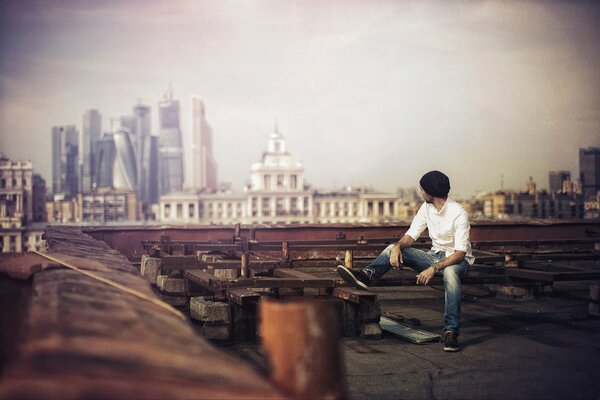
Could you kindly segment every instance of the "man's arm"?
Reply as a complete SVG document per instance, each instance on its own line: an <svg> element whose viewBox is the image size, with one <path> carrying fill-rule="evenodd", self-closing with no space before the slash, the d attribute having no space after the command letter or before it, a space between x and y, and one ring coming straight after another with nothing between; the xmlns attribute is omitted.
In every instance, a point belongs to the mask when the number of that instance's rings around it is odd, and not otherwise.
<svg viewBox="0 0 600 400"><path fill-rule="evenodd" d="M433 277L435 273L451 265L457 264L461 262L465 259L466 252L462 251L455 251L454 253L442 260L436 263L429 268L423 271L417 275L417 284L422 285L427 285Z"/></svg>
<svg viewBox="0 0 600 400"><path fill-rule="evenodd" d="M391 265L395 268L399 267L400 264L402 264L402 256L401 249L404 248L411 247L415 240L411 236L405 235L394 245L391 251L390 256L390 261Z"/></svg>
<svg viewBox="0 0 600 400"><path fill-rule="evenodd" d="M390 254L390 263L394 268L398 268L401 263L402 265L402 256L401 249L404 248L411 247L414 242L419 238L420 234L424 231L427 226L426 203L423 203L417 212L407 232L394 246Z"/></svg>

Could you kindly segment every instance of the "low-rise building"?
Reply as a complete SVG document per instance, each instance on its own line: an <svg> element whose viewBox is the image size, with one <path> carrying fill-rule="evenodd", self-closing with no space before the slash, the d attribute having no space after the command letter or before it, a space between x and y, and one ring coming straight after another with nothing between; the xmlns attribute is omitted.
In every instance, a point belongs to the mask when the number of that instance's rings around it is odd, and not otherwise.
<svg viewBox="0 0 600 400"><path fill-rule="evenodd" d="M197 192L180 192L161 196L160 205L159 220L166 223L227 224L241 223L248 224L357 223L369 223L390 222L410 219L416 212L418 205L414 200L415 190L411 189L394 193L384 193L365 188L348 188L330 191L314 190L305 182L303 167L286 148L284 137L276 129L269 138L267 150L263 153L261 160L251 165L250 182L243 193L226 190L215 193Z"/></svg>

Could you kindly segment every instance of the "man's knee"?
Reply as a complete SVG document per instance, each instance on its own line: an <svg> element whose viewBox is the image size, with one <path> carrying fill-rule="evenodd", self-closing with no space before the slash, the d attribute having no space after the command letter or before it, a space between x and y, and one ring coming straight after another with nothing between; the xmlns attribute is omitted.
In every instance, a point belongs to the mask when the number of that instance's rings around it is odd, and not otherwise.
<svg viewBox="0 0 600 400"><path fill-rule="evenodd" d="M392 249L395 245L396 244L391 244L389 245L384 249L382 253L388 254L389 255L391 253Z"/></svg>
<svg viewBox="0 0 600 400"><path fill-rule="evenodd" d="M443 269L443 280L446 285L449 285L453 287L460 287L461 282L459 274L455 267L456 266L450 266Z"/></svg>

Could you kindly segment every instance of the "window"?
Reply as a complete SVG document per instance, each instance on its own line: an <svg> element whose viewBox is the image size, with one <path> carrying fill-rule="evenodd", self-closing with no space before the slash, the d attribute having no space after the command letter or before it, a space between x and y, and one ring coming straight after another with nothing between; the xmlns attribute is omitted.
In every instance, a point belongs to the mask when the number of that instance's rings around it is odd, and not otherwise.
<svg viewBox="0 0 600 400"><path fill-rule="evenodd" d="M180 219L183 217L183 204L179 203L178 203L176 207L176 216L179 220Z"/></svg>
<svg viewBox="0 0 600 400"><path fill-rule="evenodd" d="M297 175L294 174L290 176L290 188L292 189L296 189L297 187Z"/></svg>
<svg viewBox="0 0 600 400"><path fill-rule="evenodd" d="M188 215L191 219L192 218L194 217L195 209L195 204L193 203L189 203L188 206Z"/></svg>
<svg viewBox="0 0 600 400"><path fill-rule="evenodd" d="M261 203L262 212L264 216L270 216L270 198L268 197L263 197Z"/></svg>
<svg viewBox="0 0 600 400"><path fill-rule="evenodd" d="M265 174L263 180L264 178L264 185L263 185L265 190L270 190L271 186L271 175L267 174Z"/></svg>
<svg viewBox="0 0 600 400"><path fill-rule="evenodd" d="M166 219L170 218L171 212L171 205L169 204L165 204L164 209L164 215Z"/></svg>
<svg viewBox="0 0 600 400"><path fill-rule="evenodd" d="M284 185L284 176L282 175L277 175L277 188L282 188Z"/></svg>

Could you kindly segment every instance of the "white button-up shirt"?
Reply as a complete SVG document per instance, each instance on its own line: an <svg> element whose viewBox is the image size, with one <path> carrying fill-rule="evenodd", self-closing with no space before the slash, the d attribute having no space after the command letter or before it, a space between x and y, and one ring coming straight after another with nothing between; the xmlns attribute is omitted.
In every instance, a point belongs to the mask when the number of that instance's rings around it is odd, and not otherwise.
<svg viewBox="0 0 600 400"><path fill-rule="evenodd" d="M446 202L439 212L433 204L424 202L418 211L411 224L406 234L416 241L424 230L427 228L432 242L432 249L436 251L444 251L447 257L456 251L462 251L466 253L465 259L471 266L474 262L475 258L473 256L469 236L470 225L467 213L461 205L448 197Z"/></svg>

